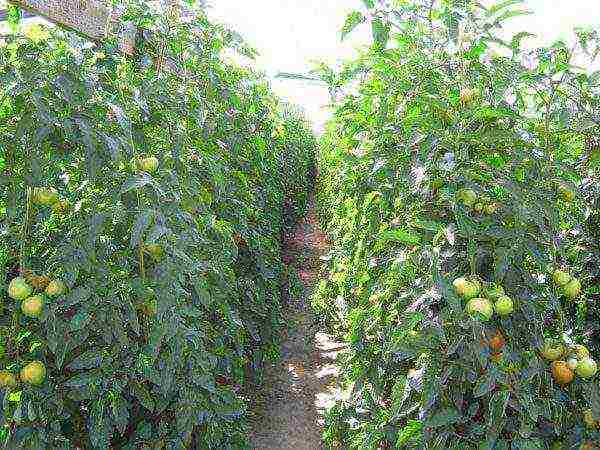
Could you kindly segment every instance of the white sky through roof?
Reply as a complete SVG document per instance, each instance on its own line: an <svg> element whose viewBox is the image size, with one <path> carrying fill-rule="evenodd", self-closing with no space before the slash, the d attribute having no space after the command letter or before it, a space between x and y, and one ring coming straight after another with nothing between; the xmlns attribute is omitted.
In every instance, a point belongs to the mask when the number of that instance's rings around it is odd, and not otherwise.
<svg viewBox="0 0 600 450"><path fill-rule="evenodd" d="M306 73L313 67L312 61L323 61L333 65L340 60L351 58L361 44L368 42L368 29L364 27L351 35L346 42L340 42L340 30L348 13L362 7L362 0L208 0L211 6L209 12L210 16L229 25L243 36L260 54L257 61L259 69L264 70L273 81L273 87L279 96L303 107L315 125L320 127L330 114L323 107L329 100L327 88L313 83L290 80L277 80L272 78L279 72ZM535 14L514 19L510 23L511 31L530 31L540 36L535 44L547 44L559 38L568 38L575 26L600 26L600 0L526 0L525 5ZM484 0L485 4L496 3L490 0ZM0 0L0 7L6 2Z"/></svg>
<svg viewBox="0 0 600 450"><path fill-rule="evenodd" d="M257 0L251 1L229 0L211 0L210 16L228 24L243 35L246 40L259 51L258 66L272 76L279 72L297 72L306 73L312 67L311 61L320 60L330 63L351 57L360 43L367 42L368 30L362 29L347 42L341 43L339 32L349 12L362 7L362 0ZM511 31L527 31L540 35L539 44L547 44L559 38L568 38L575 26L600 26L600 0L529 0L524 4L535 14L514 19L510 23ZM313 122L319 127L330 114L322 108L329 100L327 89L303 82L286 80L274 80L273 87L280 96L304 107Z"/></svg>

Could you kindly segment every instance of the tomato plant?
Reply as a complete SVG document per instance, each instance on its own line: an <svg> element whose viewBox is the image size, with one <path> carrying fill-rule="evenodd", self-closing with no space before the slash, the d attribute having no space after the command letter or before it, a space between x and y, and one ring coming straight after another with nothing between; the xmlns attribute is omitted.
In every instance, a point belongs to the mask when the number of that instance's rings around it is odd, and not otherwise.
<svg viewBox="0 0 600 450"><path fill-rule="evenodd" d="M131 59L117 53L115 41L94 46L58 29L37 28L34 38L17 30L0 43L0 146L2 153L0 204L2 289L3 301L0 317L0 363L3 406L1 439L6 448L131 448L244 448L246 402L241 389L276 344L281 322L279 305L282 270L280 232L304 210L316 141L300 112L274 97L265 79L250 69L225 62L222 51L229 49L254 56L237 34L208 20L200 7L190 7L185 20L177 20L136 0L127 2L124 19L133 21L140 29L135 55Z"/></svg>
<svg viewBox="0 0 600 450"><path fill-rule="evenodd" d="M328 124L318 159L320 216L334 244L328 278L320 284L312 303L346 339L350 349L343 363L349 395L329 411L325 436L330 448L378 449L393 443L394 448L449 449L574 448L599 440L598 431L585 427L584 412L591 409L594 421L600 417L600 401L595 362L600 356L598 336L598 238L591 221L597 220L597 172L591 168L598 128L599 74L580 69L574 62L584 57L586 66L598 58L598 33L578 29L574 47L560 41L543 48L525 49L526 32L507 38L498 31L503 22L520 13L515 0L486 6L466 0L400 2L364 1L367 11L350 14L343 33L362 23L372 26L374 42L356 61L349 62L337 73L329 68L321 77L330 82L336 103L335 118ZM589 348L590 360L579 350L578 344Z"/></svg>

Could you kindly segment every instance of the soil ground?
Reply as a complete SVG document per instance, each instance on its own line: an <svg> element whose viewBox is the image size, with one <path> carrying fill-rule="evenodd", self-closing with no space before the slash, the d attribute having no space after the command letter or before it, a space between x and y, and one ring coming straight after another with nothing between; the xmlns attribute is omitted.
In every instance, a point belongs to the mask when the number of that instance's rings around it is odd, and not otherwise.
<svg viewBox="0 0 600 450"><path fill-rule="evenodd" d="M344 348L342 344L334 341L330 335L320 329L319 323L310 311L310 297L321 274L322 262L320 258L328 249L326 238L319 228L314 209L314 201L310 201L308 214L284 240L284 262L290 266L291 272L295 271L303 286L298 295L294 296L293 280L289 283L292 293L287 300L287 305L284 314L287 324L281 339L281 359L267 366L262 386L253 400L252 410L250 442L252 450L322 450L322 430L324 413L339 393L337 386L338 369L335 363L336 357Z"/></svg>

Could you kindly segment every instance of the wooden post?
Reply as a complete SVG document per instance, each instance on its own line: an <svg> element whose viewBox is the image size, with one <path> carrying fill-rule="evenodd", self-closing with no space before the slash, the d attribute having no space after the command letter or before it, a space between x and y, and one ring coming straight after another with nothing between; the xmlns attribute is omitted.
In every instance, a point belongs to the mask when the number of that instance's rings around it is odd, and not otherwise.
<svg viewBox="0 0 600 450"><path fill-rule="evenodd" d="M131 23L120 23L120 12L110 5L110 0L8 0L8 2L39 15L58 25L72 30L93 41L102 41L115 34L119 35L119 47L122 52L129 55L133 54L134 50L137 31Z"/></svg>

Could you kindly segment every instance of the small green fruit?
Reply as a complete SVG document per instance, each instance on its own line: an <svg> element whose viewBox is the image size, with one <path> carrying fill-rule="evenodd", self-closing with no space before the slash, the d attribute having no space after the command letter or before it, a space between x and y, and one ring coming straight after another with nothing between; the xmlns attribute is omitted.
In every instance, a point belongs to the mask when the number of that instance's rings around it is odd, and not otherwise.
<svg viewBox="0 0 600 450"><path fill-rule="evenodd" d="M563 345L553 339L546 339L541 353L544 358L550 361L555 361L560 359L565 353L565 349Z"/></svg>
<svg viewBox="0 0 600 450"><path fill-rule="evenodd" d="M480 283L476 280L470 280L472 281L467 281L464 287L464 292L463 294L464 298L468 300L477 297L481 291L481 287Z"/></svg>
<svg viewBox="0 0 600 450"><path fill-rule="evenodd" d="M511 314L514 310L513 300L509 296L504 295L499 297L494 306L497 313L501 316L507 316Z"/></svg>
<svg viewBox="0 0 600 450"><path fill-rule="evenodd" d="M495 203L488 203L484 208L484 210L485 214L490 215L494 214L497 210L498 209L498 205Z"/></svg>
<svg viewBox="0 0 600 450"><path fill-rule="evenodd" d="M23 367L20 373L20 377L23 382L34 385L38 385L42 384L46 377L46 368L44 364L40 361L33 361L24 367Z"/></svg>
<svg viewBox="0 0 600 450"><path fill-rule="evenodd" d="M16 378L14 374L8 371L4 370L0 371L0 388L10 388L16 386L17 382Z"/></svg>
<svg viewBox="0 0 600 450"><path fill-rule="evenodd" d="M579 360L575 357L571 357L567 359L566 363L570 370L575 370L579 362Z"/></svg>
<svg viewBox="0 0 600 450"><path fill-rule="evenodd" d="M159 164L159 160L155 157L151 156L152 157L141 158L138 160L137 165L139 170L149 173L155 173L158 168Z"/></svg>
<svg viewBox="0 0 600 450"><path fill-rule="evenodd" d="M32 199L33 203L42 206L51 206L55 204L59 199L58 193L56 189L52 187L48 188L42 187L38 187L33 189L33 195Z"/></svg>
<svg viewBox="0 0 600 450"><path fill-rule="evenodd" d="M587 357L580 360L577 365L575 369L577 375L583 378L591 378L596 374L597 370L597 364L594 359L590 358L591 357Z"/></svg>
<svg viewBox="0 0 600 450"><path fill-rule="evenodd" d="M42 295L37 295L28 298L21 303L21 310L23 314L31 318L39 318L42 313L44 305L44 299Z"/></svg>
<svg viewBox="0 0 600 450"><path fill-rule="evenodd" d="M467 304L466 309L469 315L473 317L479 317L486 321L490 320L493 314L493 308L492 303L488 300L484 298L472 298Z"/></svg>
<svg viewBox="0 0 600 450"><path fill-rule="evenodd" d="M145 252L149 254L154 260L159 261L161 260L164 255L164 250L162 246L158 244L149 244L144 246L144 248Z"/></svg>
<svg viewBox="0 0 600 450"><path fill-rule="evenodd" d="M465 288L468 282L465 277L458 277L460 278L456 278L453 282L453 285L456 293L461 296L464 296L465 290Z"/></svg>
<svg viewBox="0 0 600 450"><path fill-rule="evenodd" d="M46 288L45 292L47 296L53 297L57 296L62 295L66 292L66 286L61 280L57 279L55 279L50 282Z"/></svg>
<svg viewBox="0 0 600 450"><path fill-rule="evenodd" d="M584 345L576 344L578 345L574 345L572 350L576 355L579 360L590 357L590 354L588 349Z"/></svg>
<svg viewBox="0 0 600 450"><path fill-rule="evenodd" d="M584 422L588 428L597 428L599 424L598 421L594 420L593 413L591 409L586 409L583 414Z"/></svg>
<svg viewBox="0 0 600 450"><path fill-rule="evenodd" d="M555 283L559 286L565 286L571 279L571 275L568 273L564 271L558 269L553 272L553 279Z"/></svg>
<svg viewBox="0 0 600 450"><path fill-rule="evenodd" d="M470 207L474 205L478 198L476 192L470 189L463 189L458 192L458 199L463 202L462 203L468 207Z"/></svg>
<svg viewBox="0 0 600 450"><path fill-rule="evenodd" d="M27 298L31 295L33 291L31 287L27 283L25 279L21 277L18 277L11 280L8 290L9 297L15 300L23 300Z"/></svg>
<svg viewBox="0 0 600 450"><path fill-rule="evenodd" d="M575 198L575 192L569 188L565 185L560 185L558 189L559 197L566 202L572 202Z"/></svg>
<svg viewBox="0 0 600 450"><path fill-rule="evenodd" d="M566 297L571 300L574 300L580 296L581 290L581 285L580 281L576 278L572 278L563 288L563 292Z"/></svg>

